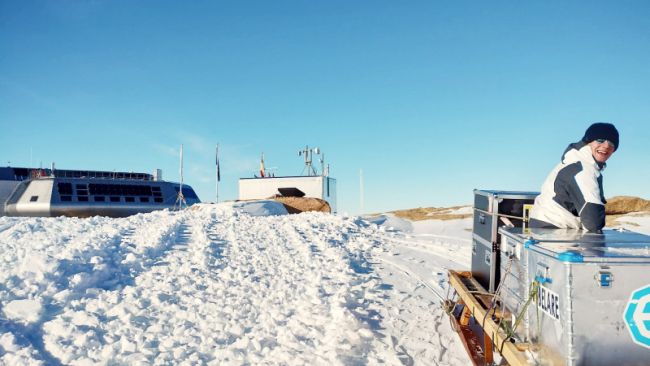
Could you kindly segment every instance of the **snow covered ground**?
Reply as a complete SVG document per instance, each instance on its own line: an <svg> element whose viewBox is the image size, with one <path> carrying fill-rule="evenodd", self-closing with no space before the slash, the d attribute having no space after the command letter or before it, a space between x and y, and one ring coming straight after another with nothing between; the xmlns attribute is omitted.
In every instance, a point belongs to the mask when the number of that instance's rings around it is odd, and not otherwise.
<svg viewBox="0 0 650 366"><path fill-rule="evenodd" d="M413 235L358 218L312 213L285 215L284 207L272 202L246 204L199 205L182 212L157 212L120 219L97 217L87 219L65 218L0 218L0 362L8 365L23 364L84 365L107 364L367 364L465 364L467 359L439 305L444 289L445 268L467 267L469 256L469 221L450 223L445 236ZM392 217L394 223L411 224Z"/></svg>
<svg viewBox="0 0 650 366"><path fill-rule="evenodd" d="M12 365L183 364L245 365L274 364L285 365L322 364L367 365L467 365L469 361L439 302L447 296L446 273L447 268L469 268L471 219L410 222L387 215L366 219L314 213L287 215L282 205L269 201L240 204L198 205L181 212L162 211L119 219L103 218L20 218L0 217L0 364Z"/></svg>

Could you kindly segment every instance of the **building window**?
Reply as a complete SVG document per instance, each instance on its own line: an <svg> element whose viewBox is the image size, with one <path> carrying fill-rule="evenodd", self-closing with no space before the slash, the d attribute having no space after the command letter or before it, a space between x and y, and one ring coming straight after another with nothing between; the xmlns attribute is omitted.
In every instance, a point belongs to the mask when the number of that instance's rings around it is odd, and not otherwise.
<svg viewBox="0 0 650 366"><path fill-rule="evenodd" d="M162 203L163 201L162 197L154 197L154 201L157 203Z"/></svg>
<svg viewBox="0 0 650 366"><path fill-rule="evenodd" d="M36 202L38 200L38 196L31 196L30 201L31 202Z"/></svg>
<svg viewBox="0 0 650 366"><path fill-rule="evenodd" d="M88 197L86 196L78 196L77 199L80 202L88 202Z"/></svg>
<svg viewBox="0 0 650 366"><path fill-rule="evenodd" d="M95 196L94 199L95 202L105 202L105 197L103 196Z"/></svg>
<svg viewBox="0 0 650 366"><path fill-rule="evenodd" d="M64 195L72 195L72 183L58 183L58 188L59 194Z"/></svg>
<svg viewBox="0 0 650 366"><path fill-rule="evenodd" d="M88 188L87 184L76 184L77 195L80 196L87 196L88 194ZM88 201L87 197L85 201Z"/></svg>
<svg viewBox="0 0 650 366"><path fill-rule="evenodd" d="M112 196L110 198L111 203L112 202L120 202L120 197Z"/></svg>
<svg viewBox="0 0 650 366"><path fill-rule="evenodd" d="M149 197L140 197L140 202L149 202Z"/></svg>
<svg viewBox="0 0 650 366"><path fill-rule="evenodd" d="M70 196L61 196L61 201L64 202L70 202L72 201L72 197Z"/></svg>
<svg viewBox="0 0 650 366"><path fill-rule="evenodd" d="M128 196L126 197L125 198L125 202L135 202L135 198L134 197L130 197Z"/></svg>
<svg viewBox="0 0 650 366"><path fill-rule="evenodd" d="M91 183L88 187L91 194L130 196L152 196L152 187L147 185L136 185L114 184L101 184Z"/></svg>

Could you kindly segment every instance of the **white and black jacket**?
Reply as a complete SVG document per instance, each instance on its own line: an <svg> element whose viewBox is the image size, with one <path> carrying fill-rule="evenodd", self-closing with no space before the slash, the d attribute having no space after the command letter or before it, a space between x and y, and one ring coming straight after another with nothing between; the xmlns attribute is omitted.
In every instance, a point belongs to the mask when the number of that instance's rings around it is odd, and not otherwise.
<svg viewBox="0 0 650 366"><path fill-rule="evenodd" d="M579 142L570 145L564 153L560 164L556 166L546 179L531 211L531 227L552 227L572 229L583 229L594 232L601 230L605 224L605 201L602 185L602 177L601 173L606 164L600 164L593 158L590 146L583 142Z"/></svg>

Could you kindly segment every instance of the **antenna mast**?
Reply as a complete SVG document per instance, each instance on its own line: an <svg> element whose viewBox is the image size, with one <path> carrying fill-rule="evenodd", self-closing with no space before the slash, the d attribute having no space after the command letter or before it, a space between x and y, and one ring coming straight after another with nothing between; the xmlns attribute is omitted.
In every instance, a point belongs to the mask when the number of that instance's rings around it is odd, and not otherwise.
<svg viewBox="0 0 650 366"><path fill-rule="evenodd" d="M326 172L324 160L324 153L322 153L320 158L319 160L321 164L321 175L324 176L328 176L329 174L330 173Z"/></svg>
<svg viewBox="0 0 650 366"><path fill-rule="evenodd" d="M187 204L183 194L183 146L181 143L180 152L180 184L178 194L175 205L175 209L177 210L181 210L184 206L187 207Z"/></svg>
<svg viewBox="0 0 650 366"><path fill-rule="evenodd" d="M305 162L305 167L302 173L304 175L306 170L308 176L314 176L318 175L312 164L312 160L313 154L320 155L321 151L318 147L310 149L307 145L304 150L299 151L299 156L304 156ZM323 161L321 158L321 165Z"/></svg>

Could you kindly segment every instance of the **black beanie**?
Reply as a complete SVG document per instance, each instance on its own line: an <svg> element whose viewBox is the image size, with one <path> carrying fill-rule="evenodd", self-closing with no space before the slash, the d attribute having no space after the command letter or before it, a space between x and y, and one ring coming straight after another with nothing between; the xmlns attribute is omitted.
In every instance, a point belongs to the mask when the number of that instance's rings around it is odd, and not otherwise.
<svg viewBox="0 0 650 366"><path fill-rule="evenodd" d="M583 138L582 139L585 143L589 143L595 140L600 139L605 139L613 143L616 151L619 145L619 134L617 130L613 124L609 123L594 123L587 129Z"/></svg>

